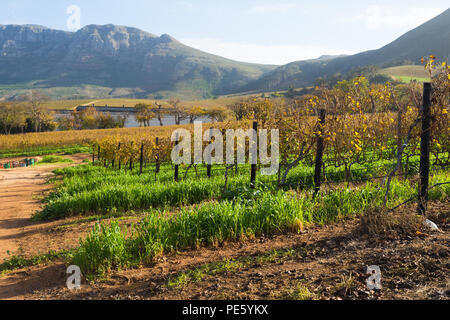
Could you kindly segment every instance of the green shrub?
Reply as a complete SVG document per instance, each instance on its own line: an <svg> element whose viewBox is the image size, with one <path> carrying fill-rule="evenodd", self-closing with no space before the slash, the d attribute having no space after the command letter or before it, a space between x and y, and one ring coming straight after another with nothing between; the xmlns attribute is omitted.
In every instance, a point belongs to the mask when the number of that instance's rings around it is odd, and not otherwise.
<svg viewBox="0 0 450 320"><path fill-rule="evenodd" d="M61 163L70 163L74 162L70 159L65 158L61 156L49 155L48 156L44 156L42 160L38 162L40 163L38 164L44 164Z"/></svg>

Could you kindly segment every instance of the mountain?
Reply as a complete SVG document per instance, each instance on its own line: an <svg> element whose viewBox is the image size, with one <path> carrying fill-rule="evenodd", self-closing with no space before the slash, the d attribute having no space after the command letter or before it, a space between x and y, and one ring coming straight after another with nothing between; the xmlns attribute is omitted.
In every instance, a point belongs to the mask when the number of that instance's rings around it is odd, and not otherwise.
<svg viewBox="0 0 450 320"><path fill-rule="evenodd" d="M450 60L450 8L440 15L405 34L393 42L377 50L373 50L350 56L323 56L317 59L293 62L283 66L261 65L234 61L200 51L185 45L168 35L157 36L135 28L112 25L89 25L76 32L67 32L34 25L0 25L0 100L13 97L29 89L38 88L55 98L99 98L112 97L165 98L175 96L186 99L207 98L217 95L253 91L271 91L312 85L318 77L329 78L346 73L353 69L370 65L388 67L406 64L418 64L421 57L433 54L440 60Z"/></svg>
<svg viewBox="0 0 450 320"><path fill-rule="evenodd" d="M166 34L159 37L135 28L111 25L89 25L74 33L56 30L34 25L0 25L0 87L7 85L14 87L36 87L43 88L62 87L66 88L85 86L104 88L110 88L112 92L121 92L120 88L132 90L121 90L127 94L132 93L145 97L152 95L189 95L201 98L232 91L257 78L267 71L273 70L276 66L241 63L210 54L188 47Z"/></svg>
<svg viewBox="0 0 450 320"><path fill-rule="evenodd" d="M336 74L344 74L352 69L369 65L376 65L380 67L387 67L396 66L407 63L410 64L416 64L420 63L420 59L425 56L434 55L441 61L445 61L450 60L450 8L443 12L443 13L429 21L410 31L391 43L379 49L360 53L355 55L335 58L328 57L311 60L294 62L281 66L244 86L236 91L268 91L288 89L290 87L300 87L312 85L317 78L322 77L330 77Z"/></svg>

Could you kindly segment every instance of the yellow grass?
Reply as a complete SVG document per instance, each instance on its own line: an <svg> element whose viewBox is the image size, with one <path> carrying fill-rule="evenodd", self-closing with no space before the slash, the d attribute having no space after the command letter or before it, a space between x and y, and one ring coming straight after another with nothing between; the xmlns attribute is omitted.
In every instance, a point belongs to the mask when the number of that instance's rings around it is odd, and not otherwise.
<svg viewBox="0 0 450 320"><path fill-rule="evenodd" d="M129 107L133 107L137 104L143 103L144 104L153 104L158 103L164 106L170 106L167 100L134 99L121 98L123 99L100 99L78 100L56 100L45 102L44 106L51 110L71 110L79 106L95 105L96 106L103 106L107 105L113 107L120 107L124 106ZM217 99L197 100L185 101L181 101L181 105L188 107L202 107L207 109L224 107L228 104L241 98L241 96L234 97L221 97Z"/></svg>
<svg viewBox="0 0 450 320"><path fill-rule="evenodd" d="M68 110L73 109L78 106L88 103L88 102L92 100L54 100L50 101L46 101L43 105L47 108L51 110Z"/></svg>
<svg viewBox="0 0 450 320"><path fill-rule="evenodd" d="M42 147L56 147L76 145L89 145L98 140L113 137L123 138L138 137L156 137L165 138L170 137L173 131L177 128L188 128L192 125L183 125L181 126L146 127L111 129L95 130L67 131L62 131L39 133L32 133L12 135L0 135L0 150L30 150Z"/></svg>

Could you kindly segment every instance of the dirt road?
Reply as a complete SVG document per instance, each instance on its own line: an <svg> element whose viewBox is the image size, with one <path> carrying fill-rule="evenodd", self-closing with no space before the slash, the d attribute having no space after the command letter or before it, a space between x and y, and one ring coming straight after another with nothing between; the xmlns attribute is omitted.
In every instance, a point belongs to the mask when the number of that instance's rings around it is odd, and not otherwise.
<svg viewBox="0 0 450 320"><path fill-rule="evenodd" d="M33 222L30 219L33 213L37 211L42 205L39 198L43 193L51 189L51 185L45 183L53 175L52 171L58 168L66 167L72 165L79 164L85 159L89 157L88 155L65 156L75 162L69 163L49 165L39 165L25 168L3 169L0 172L0 262L8 257L7 250L13 254L18 253L20 249L19 240L26 234L34 230L45 227L45 225Z"/></svg>

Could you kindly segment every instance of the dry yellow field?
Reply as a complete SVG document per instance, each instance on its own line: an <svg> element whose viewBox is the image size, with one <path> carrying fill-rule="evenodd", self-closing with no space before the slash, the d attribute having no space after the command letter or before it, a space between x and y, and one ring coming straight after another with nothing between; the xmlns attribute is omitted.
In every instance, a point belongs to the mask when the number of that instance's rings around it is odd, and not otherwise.
<svg viewBox="0 0 450 320"><path fill-rule="evenodd" d="M95 141L110 137L157 137L166 138L170 136L174 129L182 127L189 128L191 125L183 125L181 126L149 127L92 130L70 131L59 131L39 133L31 133L12 135L0 135L0 150L31 150L42 147L56 147L76 145L89 145Z"/></svg>
<svg viewBox="0 0 450 320"><path fill-rule="evenodd" d="M103 106L107 105L113 107L120 107L124 106L129 107L133 107L137 104L141 103L148 104L152 104L159 103L163 105L169 105L167 100L134 99L125 99L101 99L79 100L57 100L49 101L44 103L45 107L52 110L71 110L78 106L92 105L99 106ZM242 98L242 96L237 96L233 97L221 97L217 99L200 100L182 101L181 104L187 107L201 107L209 109L214 108L223 107L232 102Z"/></svg>

